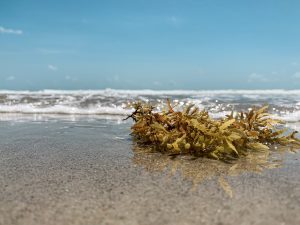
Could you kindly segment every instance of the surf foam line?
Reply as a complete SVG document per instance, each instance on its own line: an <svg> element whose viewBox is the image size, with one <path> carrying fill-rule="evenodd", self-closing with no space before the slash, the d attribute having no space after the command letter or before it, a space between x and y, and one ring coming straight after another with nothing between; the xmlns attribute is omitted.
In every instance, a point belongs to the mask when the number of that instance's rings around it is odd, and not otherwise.
<svg viewBox="0 0 300 225"><path fill-rule="evenodd" d="M130 114L133 110L125 109L119 106L117 107L109 107L105 106L90 108L81 108L73 106L56 105L48 107L38 108L40 107L34 107L33 105L29 104L20 104L16 105L0 105L0 113L10 113L31 114L59 114L80 115L126 115Z"/></svg>
<svg viewBox="0 0 300 225"><path fill-rule="evenodd" d="M20 104L16 105L0 105L0 113L3 114L53 114L76 115L117 115L124 116L129 115L134 111L130 109L125 109L120 106L113 107L105 106L101 106L86 108L80 108L75 106L71 106L57 105L46 107L37 107L33 105L29 104ZM290 113L282 115L274 115L274 118L280 119L287 122L300 122L300 111L295 111ZM223 111L221 112L209 112L210 116L214 118L222 118L231 113L231 111Z"/></svg>

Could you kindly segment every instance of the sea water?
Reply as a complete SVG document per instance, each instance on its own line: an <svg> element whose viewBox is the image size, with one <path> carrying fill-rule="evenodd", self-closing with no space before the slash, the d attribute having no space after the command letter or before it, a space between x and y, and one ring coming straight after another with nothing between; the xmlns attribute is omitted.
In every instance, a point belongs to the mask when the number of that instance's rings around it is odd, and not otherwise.
<svg viewBox="0 0 300 225"><path fill-rule="evenodd" d="M211 116L215 118L223 117L231 112L246 111L265 105L269 105L269 112L273 114L277 117L294 124L300 121L300 90L124 90L104 89L102 90L52 90L30 91L20 91L0 90L0 113L2 114L44 114L87 115L91 116L96 115L119 115L124 116L133 112L129 104L139 101L151 103L155 106L155 110L159 111L166 107L166 100L169 99L174 107L179 110L193 103L197 107L208 110Z"/></svg>

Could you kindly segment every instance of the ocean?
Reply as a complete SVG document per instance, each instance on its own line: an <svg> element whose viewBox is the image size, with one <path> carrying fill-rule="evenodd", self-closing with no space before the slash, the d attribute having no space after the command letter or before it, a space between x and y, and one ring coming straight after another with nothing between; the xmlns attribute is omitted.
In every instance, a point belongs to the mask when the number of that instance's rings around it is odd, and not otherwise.
<svg viewBox="0 0 300 225"><path fill-rule="evenodd" d="M148 102L154 105L158 111L166 107L166 99L170 99L175 108L179 110L191 104L209 111L210 115L215 118L220 118L231 112L245 111L268 104L269 110L274 116L285 120L289 131L300 130L300 90L230 90L196 91L177 90L167 91L143 90L80 90L72 91L62 90L16 91L0 90L0 224L143 224L146 218L151 218L154 224L199 224L199 221L204 224L239 224L299 224L300 198L300 153L293 149L275 148L265 152L257 151L230 163L204 158L194 158L184 155L173 158L168 155L150 151L142 146L137 145L130 135L132 120L122 121L131 112L130 103L139 101Z"/></svg>
<svg viewBox="0 0 300 225"><path fill-rule="evenodd" d="M296 123L300 121L300 90L201 90L199 91L193 90L126 90L105 89L101 90L52 90L30 91L20 91L0 90L0 111L3 120L8 115L46 115L71 115L106 116L106 118L116 118L114 116L126 116L132 112L131 103L139 101L147 102L153 104L157 110L162 110L166 105L166 100L170 99L175 108L180 110L188 105L193 104L197 107L208 110L211 116L215 118L219 118L224 116L232 111L236 112L241 111L247 111L254 107L259 107L265 105L269 105L269 111L276 117L292 123Z"/></svg>

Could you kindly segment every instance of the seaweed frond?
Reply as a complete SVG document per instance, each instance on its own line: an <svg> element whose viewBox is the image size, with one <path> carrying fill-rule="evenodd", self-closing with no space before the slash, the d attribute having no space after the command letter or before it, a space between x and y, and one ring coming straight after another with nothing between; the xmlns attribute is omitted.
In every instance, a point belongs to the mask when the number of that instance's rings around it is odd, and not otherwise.
<svg viewBox="0 0 300 225"><path fill-rule="evenodd" d="M135 121L132 127L132 134L139 143L150 145L158 151L169 153L173 155L186 154L209 157L217 159L234 158L245 155L250 151L268 151L270 145L275 144L300 147L300 140L294 135L298 132L295 131L290 134L286 135L287 129L277 129L277 125L284 122L270 117L272 116L267 112L268 106L257 109L253 109L249 112L241 112L234 116L231 114L222 119L215 119L211 118L206 110L201 111L193 105L187 106L183 111L175 111L168 99L167 103L168 109L161 112L154 112L154 106L140 102L133 104L134 112L127 118L131 118Z"/></svg>

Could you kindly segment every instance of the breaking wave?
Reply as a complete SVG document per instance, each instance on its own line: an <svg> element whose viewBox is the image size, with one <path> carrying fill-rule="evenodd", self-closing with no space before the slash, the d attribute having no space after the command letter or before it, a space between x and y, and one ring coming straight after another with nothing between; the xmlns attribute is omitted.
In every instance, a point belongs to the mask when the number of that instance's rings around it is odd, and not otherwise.
<svg viewBox="0 0 300 225"><path fill-rule="evenodd" d="M155 105L157 110L162 109L165 105L165 101L168 97L178 109L190 104L194 104L202 109L207 108L213 117L222 117L226 114L232 111L249 110L252 106L270 105L270 111L278 117L290 122L295 122L300 121L300 90L202 90L198 91L194 90L123 90L105 89L103 90L76 90L72 91L66 90L17 91L0 90L0 113L23 114L57 114L80 115L126 115L133 111L129 106L131 102L141 101L150 102Z"/></svg>

